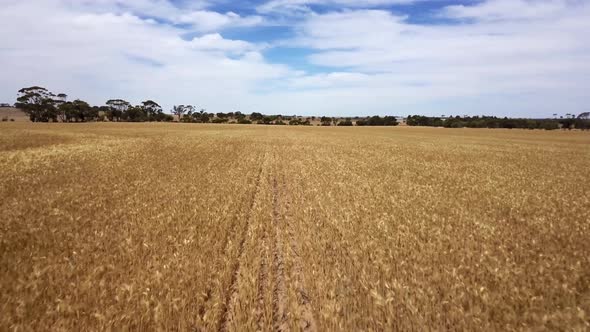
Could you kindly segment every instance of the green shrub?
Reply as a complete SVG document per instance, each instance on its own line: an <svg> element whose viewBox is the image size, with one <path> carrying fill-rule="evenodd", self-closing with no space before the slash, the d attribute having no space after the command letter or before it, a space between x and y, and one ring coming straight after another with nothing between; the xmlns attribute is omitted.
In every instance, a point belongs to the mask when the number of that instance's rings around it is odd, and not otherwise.
<svg viewBox="0 0 590 332"><path fill-rule="evenodd" d="M215 118L211 120L211 123L227 123L228 121L228 119L226 118Z"/></svg>

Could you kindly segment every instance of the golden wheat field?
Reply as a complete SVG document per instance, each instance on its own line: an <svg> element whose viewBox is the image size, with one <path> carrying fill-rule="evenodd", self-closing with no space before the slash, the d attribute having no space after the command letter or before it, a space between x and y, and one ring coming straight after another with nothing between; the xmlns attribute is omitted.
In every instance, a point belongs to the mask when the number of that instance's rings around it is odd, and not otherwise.
<svg viewBox="0 0 590 332"><path fill-rule="evenodd" d="M543 330L589 330L590 321L590 134L585 132L415 128L361 128L167 124L54 124L0 123L0 331L118 330L267 331Z"/></svg>

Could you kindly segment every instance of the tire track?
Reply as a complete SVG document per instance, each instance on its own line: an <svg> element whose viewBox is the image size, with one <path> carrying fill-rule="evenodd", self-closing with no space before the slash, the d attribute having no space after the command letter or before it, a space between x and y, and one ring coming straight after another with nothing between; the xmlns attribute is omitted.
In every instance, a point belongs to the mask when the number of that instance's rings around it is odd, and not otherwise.
<svg viewBox="0 0 590 332"><path fill-rule="evenodd" d="M285 226L289 248L292 259L292 276L297 297L297 306L296 311L298 320L297 323L299 330L313 332L317 331L317 325L313 313L313 309L307 292L304 287L304 275L302 261L299 255L299 242L296 238L292 223L289 222L289 218L285 218ZM288 209L290 206L290 201L288 197L285 202Z"/></svg>
<svg viewBox="0 0 590 332"><path fill-rule="evenodd" d="M241 271L241 263L244 250L244 246L248 232L252 224L252 213L258 194L260 191L263 169L265 168L267 154L265 153L262 163L259 169L256 179L254 192L253 192L247 218L247 224L243 229L238 247L238 256L232 267L232 275L230 283L230 291L225 299L219 326L221 331L227 331L232 318L231 313L234 309L232 304L236 303L239 295L238 288L238 282Z"/></svg>
<svg viewBox="0 0 590 332"><path fill-rule="evenodd" d="M266 227L261 241L262 249L262 257L259 268L259 273L258 277L259 283L257 291L257 307L256 316L258 328L259 331L264 331L265 329L264 321L265 309L265 294L264 290L269 281L269 276L271 267L268 261L268 258L272 249L269 249L268 244L273 239L269 239L268 227Z"/></svg>
<svg viewBox="0 0 590 332"><path fill-rule="evenodd" d="M289 208L290 206L289 196L287 195L285 201L281 202L281 198L277 179L273 177L273 222L276 236L275 255L277 262L276 267L277 269L275 285L276 288L275 311L277 319L275 319L275 330L280 331L288 331L289 327L287 317L288 292L285 283L285 274L283 252L285 250L284 243L286 241L292 259L291 280L294 280L294 286L297 297L297 305L294 309L298 330L314 332L318 331L309 297L303 286L303 271L301 259L298 253L298 242L294 235L293 225L289 221L288 217L280 214L279 207L283 203ZM287 238L283 239L281 228L285 230ZM283 192L287 192L283 183Z"/></svg>
<svg viewBox="0 0 590 332"><path fill-rule="evenodd" d="M276 178L273 178L272 190L273 192L273 200L272 223L275 235L275 242L273 248L273 265L275 280L274 279L273 298L273 324L275 331L288 331L289 329L286 312L288 300L287 288L285 282L283 248L283 243L280 228L279 198L278 187Z"/></svg>
<svg viewBox="0 0 590 332"><path fill-rule="evenodd" d="M231 331L235 322L235 311L240 310L237 306L240 302L240 293L238 288L241 282L243 271L244 252L250 249L245 248L248 235L252 228L256 226L253 221L253 210L263 186L269 185L272 197L272 218L264 222L262 234L259 239L261 260L257 268L258 283L255 310L251 313L255 316L259 331L265 330L272 326L273 331L290 331L294 322L297 330L316 332L317 329L309 297L303 285L304 275L302 262L298 253L299 249L299 244L295 235L294 225L289 222L288 216L281 213L282 203L288 209L290 205L289 199L283 183L281 187L277 178L265 172L269 156L265 153L263 162L259 169L254 192L251 199L247 222L240 235L237 258L233 264L229 291L225 299L218 326L220 331ZM294 292L297 298L294 302L290 300L290 290ZM269 179L267 183L263 178Z"/></svg>

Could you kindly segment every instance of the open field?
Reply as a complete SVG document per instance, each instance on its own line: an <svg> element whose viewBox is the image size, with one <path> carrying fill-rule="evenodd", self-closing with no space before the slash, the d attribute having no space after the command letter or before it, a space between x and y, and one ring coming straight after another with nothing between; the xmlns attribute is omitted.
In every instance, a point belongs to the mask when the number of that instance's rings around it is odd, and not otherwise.
<svg viewBox="0 0 590 332"><path fill-rule="evenodd" d="M10 107L1 107L0 110L0 120L5 121L26 122L30 122L30 120L28 116L21 110L16 108Z"/></svg>
<svg viewBox="0 0 590 332"><path fill-rule="evenodd" d="M417 127L363 128L111 123L75 124L0 123L0 330L200 330L204 331L301 330L313 331L452 330L590 330L590 134L585 132L421 128Z"/></svg>

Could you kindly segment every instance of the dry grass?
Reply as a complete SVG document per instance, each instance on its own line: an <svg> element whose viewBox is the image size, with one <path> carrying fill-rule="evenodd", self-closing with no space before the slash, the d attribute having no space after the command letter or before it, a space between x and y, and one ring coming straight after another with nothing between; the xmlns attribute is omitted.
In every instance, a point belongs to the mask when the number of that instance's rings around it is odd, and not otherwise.
<svg viewBox="0 0 590 332"><path fill-rule="evenodd" d="M321 128L162 124L44 124L0 123L0 330L319 330L590 330L590 134L581 132L562 132L413 128Z"/></svg>
<svg viewBox="0 0 590 332"><path fill-rule="evenodd" d="M0 107L0 120L1 120L5 119L6 121L23 122L30 122L30 120L28 116L21 110L16 108L10 107Z"/></svg>

